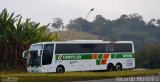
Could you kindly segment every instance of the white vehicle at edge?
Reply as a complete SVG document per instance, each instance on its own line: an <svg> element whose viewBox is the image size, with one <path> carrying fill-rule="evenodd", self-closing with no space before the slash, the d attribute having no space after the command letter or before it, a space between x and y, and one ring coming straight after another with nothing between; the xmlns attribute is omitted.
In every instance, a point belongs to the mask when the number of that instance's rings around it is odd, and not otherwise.
<svg viewBox="0 0 160 82"><path fill-rule="evenodd" d="M46 42L36 43L31 45L29 50L23 52L23 57L26 58L27 58L27 71L30 72L45 72L45 73L49 72L53 72L62 73L66 71L80 71L99 70L116 70L118 71L124 69L134 68L135 66L135 55L134 46L132 41L117 41L111 42L113 41L92 40L70 40L72 41L58 42Z"/></svg>

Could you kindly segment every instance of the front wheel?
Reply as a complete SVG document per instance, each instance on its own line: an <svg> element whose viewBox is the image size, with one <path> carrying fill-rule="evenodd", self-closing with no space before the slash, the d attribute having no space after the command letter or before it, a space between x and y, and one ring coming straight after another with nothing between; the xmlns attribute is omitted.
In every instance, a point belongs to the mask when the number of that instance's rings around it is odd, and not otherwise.
<svg viewBox="0 0 160 82"><path fill-rule="evenodd" d="M110 62L107 66L107 71L113 71L114 69L114 65L111 63Z"/></svg>
<svg viewBox="0 0 160 82"><path fill-rule="evenodd" d="M62 66L58 66L56 70L56 73L64 73L65 71L64 67Z"/></svg>

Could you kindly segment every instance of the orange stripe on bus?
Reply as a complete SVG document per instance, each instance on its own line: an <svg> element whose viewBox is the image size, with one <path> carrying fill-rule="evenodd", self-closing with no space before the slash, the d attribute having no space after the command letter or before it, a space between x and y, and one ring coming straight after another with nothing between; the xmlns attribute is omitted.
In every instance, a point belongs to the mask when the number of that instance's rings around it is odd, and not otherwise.
<svg viewBox="0 0 160 82"><path fill-rule="evenodd" d="M98 59L98 54L92 54L92 59Z"/></svg>
<svg viewBox="0 0 160 82"><path fill-rule="evenodd" d="M103 57L103 59L107 60L110 54L104 54Z"/></svg>
<svg viewBox="0 0 160 82"><path fill-rule="evenodd" d="M101 60L101 64L106 64L106 61L108 60Z"/></svg>

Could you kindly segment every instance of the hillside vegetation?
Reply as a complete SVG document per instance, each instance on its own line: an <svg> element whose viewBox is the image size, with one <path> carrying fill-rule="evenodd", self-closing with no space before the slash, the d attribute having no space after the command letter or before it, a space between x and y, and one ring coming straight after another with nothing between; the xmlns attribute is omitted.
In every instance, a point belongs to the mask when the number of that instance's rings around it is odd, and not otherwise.
<svg viewBox="0 0 160 82"><path fill-rule="evenodd" d="M98 35L102 37L106 40L130 40L134 42L135 44L136 50L137 50L144 47L145 45L154 44L159 44L160 42L160 36L159 38L160 32L160 19L156 20L157 19L152 19L148 22L146 22L144 21L142 16L136 13L135 14L125 15L121 15L121 17L115 20L111 20L107 19L100 15L97 15L93 21L91 22L87 21L82 18L81 17L70 21L70 22L67 26L68 29L71 30L80 31L81 26L82 27L84 32L87 32Z"/></svg>

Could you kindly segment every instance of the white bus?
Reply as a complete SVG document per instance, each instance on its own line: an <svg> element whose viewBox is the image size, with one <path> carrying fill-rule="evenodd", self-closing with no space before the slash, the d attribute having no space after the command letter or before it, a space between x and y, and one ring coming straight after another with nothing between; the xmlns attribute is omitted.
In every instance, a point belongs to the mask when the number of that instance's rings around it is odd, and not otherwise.
<svg viewBox="0 0 160 82"><path fill-rule="evenodd" d="M60 42L46 42L36 43L31 45L28 51L24 51L23 53L23 57L26 58L27 58L27 71L30 72L45 72L45 73L49 72L53 72L62 73L68 71L80 71L99 70L119 70L133 68L135 67L135 60L134 55L135 55L133 42L131 41L117 41L111 42L113 41L92 40L70 40L72 41Z"/></svg>

